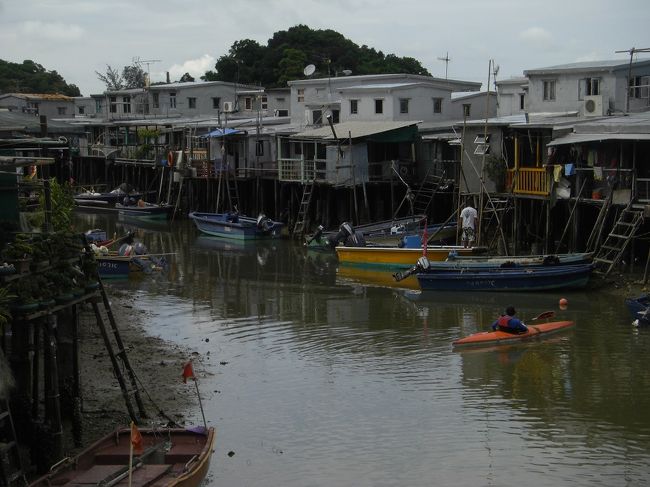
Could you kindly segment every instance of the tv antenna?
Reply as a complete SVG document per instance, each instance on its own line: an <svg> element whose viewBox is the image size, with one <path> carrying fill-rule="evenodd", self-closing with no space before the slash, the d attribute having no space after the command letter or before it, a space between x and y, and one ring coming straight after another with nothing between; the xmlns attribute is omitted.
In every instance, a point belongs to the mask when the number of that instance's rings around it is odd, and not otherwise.
<svg viewBox="0 0 650 487"><path fill-rule="evenodd" d="M447 79L448 69L448 65L451 60L448 55L448 51L445 56L446 57L438 57L437 59L445 62L445 79Z"/></svg>
<svg viewBox="0 0 650 487"><path fill-rule="evenodd" d="M132 62L136 65L142 69L142 65L146 63L146 68L147 77L150 83L150 64L160 62L162 61L157 59L147 60L141 60L139 56L132 58Z"/></svg>

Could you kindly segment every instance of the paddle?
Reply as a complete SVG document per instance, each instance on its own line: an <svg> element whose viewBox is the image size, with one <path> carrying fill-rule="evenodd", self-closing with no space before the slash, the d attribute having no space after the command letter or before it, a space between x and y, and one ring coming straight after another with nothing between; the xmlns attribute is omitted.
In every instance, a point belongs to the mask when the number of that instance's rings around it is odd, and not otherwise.
<svg viewBox="0 0 650 487"><path fill-rule="evenodd" d="M545 311L537 316L532 318L526 321L536 321L536 320L552 318L556 315L554 311Z"/></svg>

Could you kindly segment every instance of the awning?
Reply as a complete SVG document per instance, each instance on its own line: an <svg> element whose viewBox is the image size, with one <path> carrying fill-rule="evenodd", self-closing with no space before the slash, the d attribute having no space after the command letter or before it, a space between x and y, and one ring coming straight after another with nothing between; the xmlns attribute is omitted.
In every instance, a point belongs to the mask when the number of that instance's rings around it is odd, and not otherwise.
<svg viewBox="0 0 650 487"><path fill-rule="evenodd" d="M577 144L591 142L598 142L608 140L650 140L650 133L606 133L580 134L572 133L563 137L553 140L546 145L551 146L569 144Z"/></svg>
<svg viewBox="0 0 650 487"><path fill-rule="evenodd" d="M212 131L207 134L201 136L205 138L210 137L221 137L229 135L241 134L245 132L240 130L230 128L226 128L224 129L217 129Z"/></svg>

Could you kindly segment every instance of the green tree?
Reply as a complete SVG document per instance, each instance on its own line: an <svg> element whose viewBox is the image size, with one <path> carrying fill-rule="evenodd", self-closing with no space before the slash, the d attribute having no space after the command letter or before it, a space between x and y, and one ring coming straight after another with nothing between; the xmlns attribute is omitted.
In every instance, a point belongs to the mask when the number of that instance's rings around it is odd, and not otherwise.
<svg viewBox="0 0 650 487"><path fill-rule="evenodd" d="M276 74L277 78L277 83L282 86L292 79L298 79L302 77L304 68L307 63L307 56L303 51L295 49L288 48L284 50L284 55L277 65L277 70Z"/></svg>
<svg viewBox="0 0 650 487"><path fill-rule="evenodd" d="M41 65L31 60L25 60L21 63L14 63L0 60L0 93L29 93L52 94L56 93L71 96L81 96L79 88L73 84L68 84L57 71L48 71Z"/></svg>

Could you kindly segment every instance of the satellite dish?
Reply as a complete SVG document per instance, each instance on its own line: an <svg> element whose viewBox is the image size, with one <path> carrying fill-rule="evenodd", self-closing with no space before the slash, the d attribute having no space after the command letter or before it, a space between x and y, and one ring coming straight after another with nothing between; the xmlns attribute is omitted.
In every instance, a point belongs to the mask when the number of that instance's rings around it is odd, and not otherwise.
<svg viewBox="0 0 650 487"><path fill-rule="evenodd" d="M345 69L341 72L346 76L350 76L352 74L352 70L346 69Z"/></svg>
<svg viewBox="0 0 650 487"><path fill-rule="evenodd" d="M304 68L303 72L305 76L310 76L315 73L316 68L314 64L309 64Z"/></svg>

